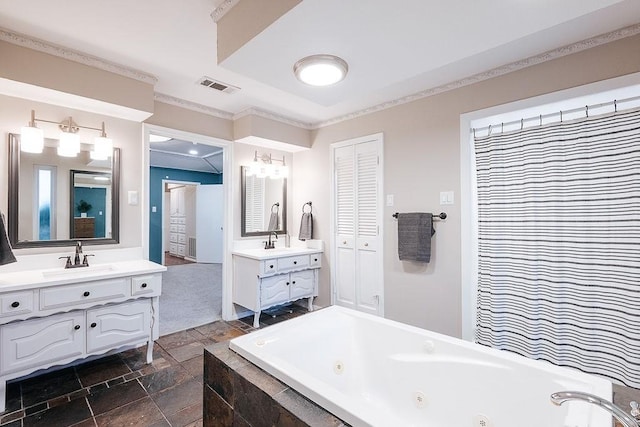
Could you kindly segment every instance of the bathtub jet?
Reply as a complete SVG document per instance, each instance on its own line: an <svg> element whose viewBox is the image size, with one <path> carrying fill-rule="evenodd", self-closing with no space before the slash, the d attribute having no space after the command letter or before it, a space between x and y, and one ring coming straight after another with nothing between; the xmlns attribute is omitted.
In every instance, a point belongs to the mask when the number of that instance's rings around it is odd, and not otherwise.
<svg viewBox="0 0 640 427"><path fill-rule="evenodd" d="M612 397L611 381L584 373L482 346L342 307L332 306L230 340L231 349L352 426L420 426L439 427L462 426L503 426L536 427L544 426L611 427L610 413L590 409L594 406L576 402L558 407L549 403L549 395L560 390L574 390L608 400Z"/></svg>

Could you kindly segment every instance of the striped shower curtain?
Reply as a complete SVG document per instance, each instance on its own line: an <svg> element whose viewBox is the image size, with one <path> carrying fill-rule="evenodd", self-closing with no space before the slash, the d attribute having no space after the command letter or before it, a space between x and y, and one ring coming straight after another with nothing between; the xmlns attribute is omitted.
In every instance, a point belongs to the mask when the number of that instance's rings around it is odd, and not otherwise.
<svg viewBox="0 0 640 427"><path fill-rule="evenodd" d="M477 180L479 256L476 342L481 344L612 378L632 387L640 388L640 110L630 110L600 116L475 138Z"/></svg>

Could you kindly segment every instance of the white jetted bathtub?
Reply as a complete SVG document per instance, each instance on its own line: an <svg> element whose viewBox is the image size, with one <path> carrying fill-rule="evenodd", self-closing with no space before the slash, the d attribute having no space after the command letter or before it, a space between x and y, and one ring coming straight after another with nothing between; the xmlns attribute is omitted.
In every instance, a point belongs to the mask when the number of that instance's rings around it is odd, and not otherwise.
<svg viewBox="0 0 640 427"><path fill-rule="evenodd" d="M587 392L611 401L611 383L603 379L519 356L340 307L332 306L231 340L230 348L316 403L353 426L490 427L612 427L611 415L598 407L577 400L556 407L550 401L550 393L567 390Z"/></svg>

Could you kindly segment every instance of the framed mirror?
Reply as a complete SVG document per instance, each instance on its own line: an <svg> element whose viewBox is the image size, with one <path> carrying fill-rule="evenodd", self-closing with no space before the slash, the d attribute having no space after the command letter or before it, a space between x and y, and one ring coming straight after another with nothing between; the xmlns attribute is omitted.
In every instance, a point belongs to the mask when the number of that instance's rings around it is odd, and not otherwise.
<svg viewBox="0 0 640 427"><path fill-rule="evenodd" d="M8 235L13 248L69 246L80 240L85 244L114 244L119 242L119 203L120 149L114 148L110 160L91 160L89 144L82 144L80 153L75 157L61 157L56 152L58 141L54 139L45 139L45 145L42 153L28 153L20 151L20 135L9 133L9 190Z"/></svg>
<svg viewBox="0 0 640 427"><path fill-rule="evenodd" d="M287 214L286 194L287 185L285 177L261 177L249 174L249 167L241 166L241 237L267 235L274 230L278 234L286 234Z"/></svg>

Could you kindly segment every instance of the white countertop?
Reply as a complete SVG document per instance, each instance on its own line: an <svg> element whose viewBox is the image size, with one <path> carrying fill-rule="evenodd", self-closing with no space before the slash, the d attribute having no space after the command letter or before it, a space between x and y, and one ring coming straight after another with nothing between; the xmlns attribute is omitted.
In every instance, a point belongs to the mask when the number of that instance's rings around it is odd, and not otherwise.
<svg viewBox="0 0 640 427"><path fill-rule="evenodd" d="M286 247L278 247L273 249L255 248L237 249L232 252L233 255L240 256L257 260L261 260L286 257L289 256L295 256L311 254L324 252L323 250L318 248L296 247L284 248Z"/></svg>
<svg viewBox="0 0 640 427"><path fill-rule="evenodd" d="M166 267L144 259L126 261L118 261L101 264L92 264L88 267L82 267L67 269L62 267L43 269L34 269L4 273L0 274L0 292L33 289L43 287L82 282L89 280L98 280L145 274L157 273L166 271Z"/></svg>

